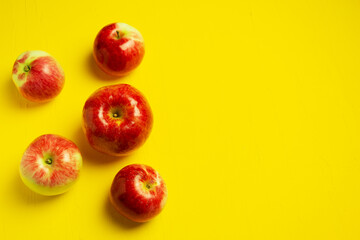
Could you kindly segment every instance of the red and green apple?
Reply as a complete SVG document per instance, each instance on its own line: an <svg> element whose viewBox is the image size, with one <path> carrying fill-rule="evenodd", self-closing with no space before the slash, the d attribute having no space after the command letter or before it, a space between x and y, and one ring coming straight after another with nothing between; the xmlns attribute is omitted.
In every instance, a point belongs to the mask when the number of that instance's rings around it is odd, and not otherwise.
<svg viewBox="0 0 360 240"><path fill-rule="evenodd" d="M13 66L12 74L12 78L21 95L30 101L35 102L45 102L51 100L59 94L63 88L65 79L63 70L59 63L49 54L43 51L35 50L37 51L27 51L21 54L16 60Z"/></svg>
<svg viewBox="0 0 360 240"><path fill-rule="evenodd" d="M149 103L140 91L127 84L120 84L103 87L94 92L87 100L83 109L83 130L90 145L95 149L103 153L115 156L121 156L126 155L143 145L151 131L153 123L153 115Z"/></svg>
<svg viewBox="0 0 360 240"><path fill-rule="evenodd" d="M156 170L149 166L138 164L133 164L125 167L117 173L112 183L110 191L110 200L115 209L121 214L131 220L137 222L145 222L150 220L156 216L162 211L167 199L167 190L165 182Z"/></svg>
<svg viewBox="0 0 360 240"><path fill-rule="evenodd" d="M141 62L145 53L143 37L137 29L125 23L112 23L102 28L95 38L93 50L93 54L96 64L106 73L115 76L122 76L127 74L138 66Z"/></svg>
<svg viewBox="0 0 360 240"><path fill-rule="evenodd" d="M44 195L57 195L65 192L69 190L77 180L82 166L82 156L77 146L71 141L58 135L51 134L47 134L38 137L30 144L23 155L20 165L20 175L25 185L35 192Z"/></svg>

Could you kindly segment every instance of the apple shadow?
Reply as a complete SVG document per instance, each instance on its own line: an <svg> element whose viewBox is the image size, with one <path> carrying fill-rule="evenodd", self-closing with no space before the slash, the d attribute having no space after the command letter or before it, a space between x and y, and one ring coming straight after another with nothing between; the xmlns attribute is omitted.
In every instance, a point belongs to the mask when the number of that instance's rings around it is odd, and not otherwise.
<svg viewBox="0 0 360 240"><path fill-rule="evenodd" d="M17 89L11 78L10 77L10 81L7 81L7 94L9 95L8 97L13 99L13 101L8 101L13 103L14 107L19 107L23 109L40 107L48 104L50 101L39 103L32 102L24 98Z"/></svg>
<svg viewBox="0 0 360 240"><path fill-rule="evenodd" d="M89 55L87 61L87 68L91 71L93 75L102 80L113 81L117 81L123 78L125 76L112 76L107 74L100 69L96 63L92 53L90 54Z"/></svg>
<svg viewBox="0 0 360 240"><path fill-rule="evenodd" d="M80 150L81 153L84 160L84 161L89 162L95 164L110 164L116 161L119 161L127 157L125 156L119 157L115 156L111 156L103 153L101 153L92 148L88 142L83 131L81 127L76 131L74 138L73 136L73 140L76 144Z"/></svg>
<svg viewBox="0 0 360 240"><path fill-rule="evenodd" d="M52 196L44 196L30 190L22 181L18 173L13 175L17 177L15 177L12 189L14 190L14 194L18 200L22 202L26 205L42 204L43 203L53 201L56 199L60 198L63 194Z"/></svg>
<svg viewBox="0 0 360 240"><path fill-rule="evenodd" d="M140 227L146 225L146 222L144 223L133 222L120 214L116 210L112 205L108 196L105 202L105 209L106 213L109 217L110 220L115 224L126 229L132 229Z"/></svg>

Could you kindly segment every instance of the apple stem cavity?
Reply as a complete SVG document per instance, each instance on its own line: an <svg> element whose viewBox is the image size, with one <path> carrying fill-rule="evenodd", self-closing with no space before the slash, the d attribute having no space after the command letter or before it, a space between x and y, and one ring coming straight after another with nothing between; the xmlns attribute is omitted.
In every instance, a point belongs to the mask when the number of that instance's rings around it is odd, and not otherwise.
<svg viewBox="0 0 360 240"><path fill-rule="evenodd" d="M121 110L117 109L115 109L111 110L111 113L110 113L113 118L120 118L121 116Z"/></svg>
<svg viewBox="0 0 360 240"><path fill-rule="evenodd" d="M117 39L121 39L124 35L123 33L120 33L120 31L116 31L117 37L116 35Z"/></svg>
<svg viewBox="0 0 360 240"><path fill-rule="evenodd" d="M24 70L25 72L29 72L31 68L29 67L31 66L25 65Z"/></svg>
<svg viewBox="0 0 360 240"><path fill-rule="evenodd" d="M51 165L53 161L52 158L47 158L45 161L46 164Z"/></svg>

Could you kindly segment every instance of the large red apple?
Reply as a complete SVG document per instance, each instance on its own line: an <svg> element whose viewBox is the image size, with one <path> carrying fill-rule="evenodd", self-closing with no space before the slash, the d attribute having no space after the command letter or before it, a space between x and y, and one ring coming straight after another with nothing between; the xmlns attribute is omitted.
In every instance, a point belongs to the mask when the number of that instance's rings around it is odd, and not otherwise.
<svg viewBox="0 0 360 240"><path fill-rule="evenodd" d="M127 218L136 222L145 222L151 219L160 213L164 206L167 199L167 189L165 183L157 171L150 167L145 165L133 164L125 167L118 172L113 181L110 191L110 201L117 211Z"/></svg>
<svg viewBox="0 0 360 240"><path fill-rule="evenodd" d="M121 156L127 154L141 146L146 140L151 132L153 121L153 117L151 109L145 97L135 88L127 84L121 84L103 87L94 92L87 100L83 109L83 128L88 141L93 148L104 153L115 156Z"/></svg>
<svg viewBox="0 0 360 240"><path fill-rule="evenodd" d="M82 164L82 157L78 148L72 141L57 135L47 134L48 135L43 135L35 139L28 147L23 155L20 165L20 174L21 178L25 184L27 186L32 190L43 195L57 195L65 192L74 184L78 177Z"/></svg>
<svg viewBox="0 0 360 240"><path fill-rule="evenodd" d="M98 66L105 72L114 76L121 76L125 75L137 67L141 62L145 53L143 37L137 29L124 23L114 23L106 26L100 30L94 42L93 55Z"/></svg>
<svg viewBox="0 0 360 240"><path fill-rule="evenodd" d="M60 93L64 85L64 72L59 63L49 54L43 51L28 51L21 54L14 63L12 73L12 78L21 95L27 99L34 102L43 102L51 100Z"/></svg>

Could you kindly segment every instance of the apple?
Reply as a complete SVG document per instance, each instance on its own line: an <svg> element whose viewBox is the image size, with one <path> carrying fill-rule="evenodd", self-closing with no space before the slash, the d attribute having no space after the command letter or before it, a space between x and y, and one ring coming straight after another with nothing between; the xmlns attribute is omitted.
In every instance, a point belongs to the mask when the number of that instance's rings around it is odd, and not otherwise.
<svg viewBox="0 0 360 240"><path fill-rule="evenodd" d="M12 78L17 88L23 97L33 102L45 102L50 100L57 96L61 91L64 85L64 71L58 62L49 54L43 51L36 50L34 51L27 51L21 54L16 60L13 66L12 74Z"/></svg>
<svg viewBox="0 0 360 240"><path fill-rule="evenodd" d="M123 156L128 154L142 145L148 137L151 131L153 123L153 117L151 109L145 97L135 88L127 84L120 84L103 87L94 92L87 100L83 109L83 130L90 145L95 149L103 153L115 156Z"/></svg>
<svg viewBox="0 0 360 240"><path fill-rule="evenodd" d="M113 76L122 76L127 74L138 66L141 62L145 53L143 37L137 29L125 23L112 23L102 28L95 38L93 49L93 55L98 66L106 73Z"/></svg>
<svg viewBox="0 0 360 240"><path fill-rule="evenodd" d="M148 166L140 164L132 164L121 169L116 175L112 183L110 191L110 201L116 210L121 214L131 220L137 222L144 222L148 221L160 213L166 203L167 197L167 189L164 181L157 171Z"/></svg>
<svg viewBox="0 0 360 240"><path fill-rule="evenodd" d="M20 165L20 175L25 185L35 192L44 195L57 195L66 192L75 183L78 178L80 170L82 166L82 156L77 146L71 141L61 136L50 134L46 134L35 139L28 147L23 155Z"/></svg>

